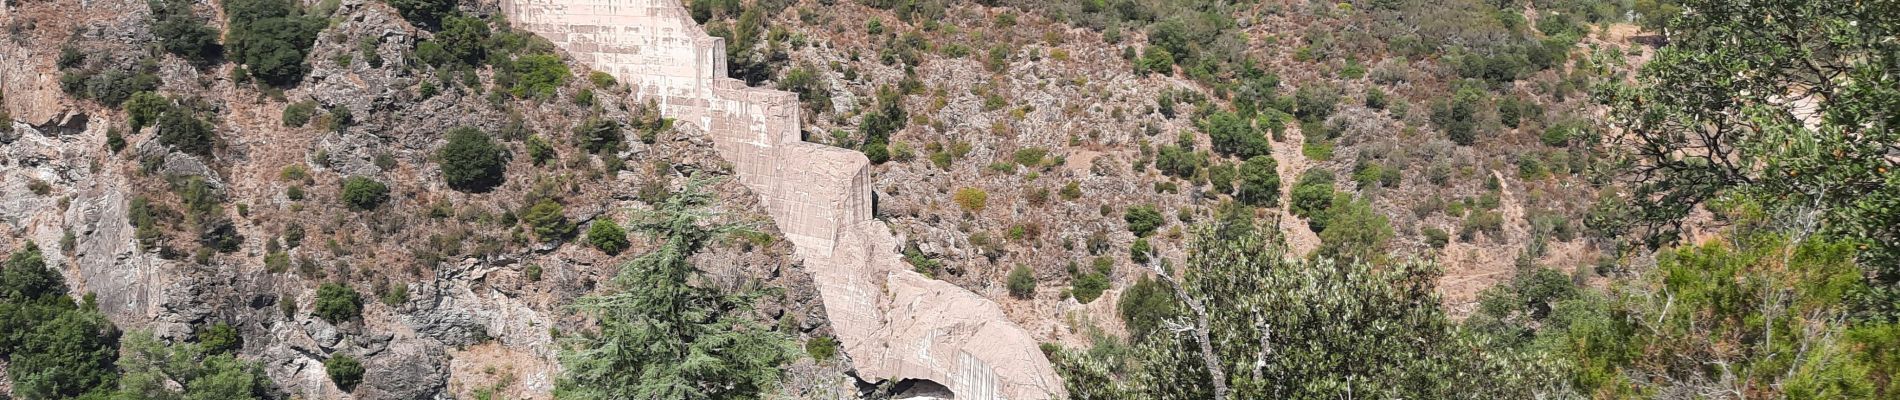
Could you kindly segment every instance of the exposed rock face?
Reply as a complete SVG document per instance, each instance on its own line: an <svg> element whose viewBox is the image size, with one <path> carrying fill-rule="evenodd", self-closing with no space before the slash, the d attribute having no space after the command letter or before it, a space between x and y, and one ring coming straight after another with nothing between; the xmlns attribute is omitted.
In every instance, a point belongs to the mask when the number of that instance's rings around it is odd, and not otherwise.
<svg viewBox="0 0 1900 400"><path fill-rule="evenodd" d="M515 26L542 35L583 63L634 86L637 99L659 103L664 115L706 129L720 155L733 163L741 182L753 190L813 274L834 330L861 377L867 380L923 379L945 384L961 399L1044 399L1064 397L1062 385L1030 334L1010 321L995 303L954 285L917 275L899 260L897 239L883 223L873 219L868 160L858 152L801 141L797 98L793 93L751 87L723 75L727 68L723 40L707 35L676 0L504 0L501 7Z"/></svg>

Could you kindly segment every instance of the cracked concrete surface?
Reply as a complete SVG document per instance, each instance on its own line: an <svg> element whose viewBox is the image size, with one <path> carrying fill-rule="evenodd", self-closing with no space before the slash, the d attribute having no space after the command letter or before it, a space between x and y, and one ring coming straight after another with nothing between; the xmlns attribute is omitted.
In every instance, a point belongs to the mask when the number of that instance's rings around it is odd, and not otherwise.
<svg viewBox="0 0 1900 400"><path fill-rule="evenodd" d="M1029 333L1010 321L994 302L951 284L917 275L899 259L899 240L884 223L873 219L868 160L858 152L801 141L798 101L793 93L753 87L727 77L723 39L708 36L677 0L504 0L501 7L515 26L543 36L582 63L630 85L637 100L656 102L665 116L707 131L720 155L733 163L741 182L754 191L812 272L835 332L859 376L868 381L924 379L947 385L959 398L1036 400L1066 397L1063 385Z"/></svg>

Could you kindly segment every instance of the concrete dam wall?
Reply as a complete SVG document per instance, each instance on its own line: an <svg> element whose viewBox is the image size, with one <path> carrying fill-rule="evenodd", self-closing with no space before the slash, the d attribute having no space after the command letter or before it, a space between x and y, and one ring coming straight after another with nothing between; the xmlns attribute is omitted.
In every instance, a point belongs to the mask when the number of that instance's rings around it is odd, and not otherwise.
<svg viewBox="0 0 1900 400"><path fill-rule="evenodd" d="M899 241L883 223L872 218L870 162L859 152L801 141L799 103L794 93L746 86L742 81L726 77L724 39L708 36L677 0L502 0L502 9L514 26L543 36L580 62L630 85L637 100L657 102L663 115L707 131L718 153L734 165L741 182L754 191L812 274L843 350L860 377L867 381L921 379L945 385L960 399L1050 399L1066 397L1063 386L1033 337L1010 321L994 302L956 286L917 274L899 258Z"/></svg>

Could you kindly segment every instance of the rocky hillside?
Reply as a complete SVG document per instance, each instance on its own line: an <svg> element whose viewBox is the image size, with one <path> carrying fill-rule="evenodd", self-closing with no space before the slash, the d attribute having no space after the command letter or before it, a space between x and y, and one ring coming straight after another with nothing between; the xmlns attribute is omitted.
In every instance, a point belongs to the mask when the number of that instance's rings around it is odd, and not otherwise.
<svg viewBox="0 0 1900 400"><path fill-rule="evenodd" d="M1460 3L1448 9L1409 3L1360 9L1346 3L1269 2L1184 9L1138 1L1073 6L1036 2L995 4L923 1L824 3L694 4L698 18L745 50L729 51L735 75L803 94L808 114L807 140L862 150L876 162L878 213L908 238L907 257L917 269L1004 302L1018 322L1061 341L1082 337L1091 323L1117 326L1116 295L1160 263L1181 258L1195 226L1236 216L1280 226L1279 237L1299 256L1344 253L1387 260L1431 259L1445 268L1437 286L1448 308L1461 315L1475 307L1478 292L1525 271L1557 265L1580 280L1597 279L1591 265L1618 258L1620 245L1607 235L1587 236L1584 221L1604 188L1586 172L1602 157L1586 144L1599 128L1585 86L1629 71L1626 59L1648 52L1600 9L1530 7L1494 17L1492 6ZM1327 234L1331 209L1348 210L1350 226ZM1440 20L1406 32L1412 17Z"/></svg>
<svg viewBox="0 0 1900 400"><path fill-rule="evenodd" d="M755 228L721 236L691 260L708 277L692 284L719 288L757 306L727 309L803 345L775 390L793 398L834 398L875 377L848 377L810 277L751 193L735 181L703 132L665 119L609 75L589 72L542 39L510 28L496 3L417 0L13 1L0 10L9 35L0 46L0 252L26 254L34 247L72 290L70 309L102 312L118 330L176 345L232 335L242 340L228 352L260 365L273 397L342 398L551 397L561 385L563 343L585 343L614 322L571 307L586 296L610 291L619 266L668 244L622 227L696 181L714 179L711 222ZM1501 293L1555 280L1600 288L1649 257L1610 171L1624 166L1606 147L1611 109L1590 97L1602 84L1623 83L1658 50L1636 25L1649 4L1605 1L1354 1L1166 2L1162 1L704 0L687 2L695 19L726 42L731 77L800 94L806 140L863 152L871 160L875 214L893 228L914 270L990 298L1051 353L1114 343L1155 329L1143 313L1177 305L1154 277L1221 270L1193 263L1195 241L1221 226L1260 224L1284 260L1248 260L1264 265L1357 265L1370 271L1421 260L1433 265L1390 280L1430 291L1415 297L1461 319ZM360 385L337 374L344 359L359 360ZM0 386L0 392L33 398L40 386Z"/></svg>
<svg viewBox="0 0 1900 400"><path fill-rule="evenodd" d="M475 396L546 397L554 386L561 337L592 325L568 306L612 277L620 263L655 246L636 232L618 246L602 245L586 232L602 221L626 221L690 181L730 174L699 132L672 127L626 97L627 87L590 76L536 39L481 20L487 56L473 64L431 63L415 49L455 40L454 33L412 23L385 2L337 1L290 5L286 20L303 21L314 41L295 76L278 82L255 63L241 65L232 7L284 7L280 3L100 2L8 2L3 18L11 33L0 49L10 129L0 134L3 250L37 243L51 266L125 332L149 331L163 341L198 341L213 326L234 328L243 345L235 353L259 363L281 394L307 398L434 398ZM810 282L744 187L727 179L715 185L717 220L753 227L759 234L729 237L695 259L723 286L778 288L760 302L757 316L798 336L825 337L828 331ZM170 49L179 42L165 23L180 20L204 22L225 44L201 59ZM370 371L359 385L339 387L326 373L325 360L352 356ZM333 314L333 284L347 290L350 314ZM835 365L818 386L835 391Z"/></svg>

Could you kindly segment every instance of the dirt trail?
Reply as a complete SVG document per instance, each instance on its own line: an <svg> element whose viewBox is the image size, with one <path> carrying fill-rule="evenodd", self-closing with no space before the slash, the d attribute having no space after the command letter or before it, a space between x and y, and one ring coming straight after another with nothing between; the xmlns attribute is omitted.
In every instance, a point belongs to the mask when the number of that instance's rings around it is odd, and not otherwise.
<svg viewBox="0 0 1900 400"><path fill-rule="evenodd" d="M1300 175L1313 166L1313 162L1303 154L1301 144L1305 143L1303 132L1296 127L1289 127L1284 134L1286 140L1274 143L1272 155L1277 161L1277 170L1282 182L1278 224L1291 254L1301 256L1308 254L1319 247L1320 239L1307 225L1304 220L1293 216L1290 211L1291 192Z"/></svg>

